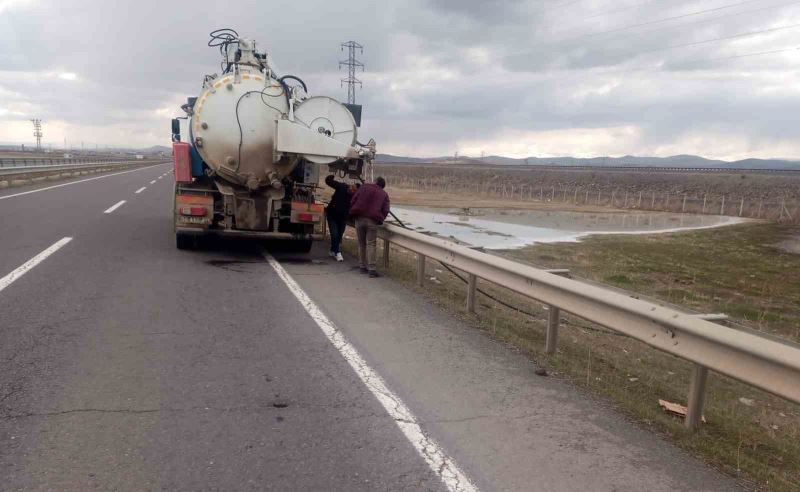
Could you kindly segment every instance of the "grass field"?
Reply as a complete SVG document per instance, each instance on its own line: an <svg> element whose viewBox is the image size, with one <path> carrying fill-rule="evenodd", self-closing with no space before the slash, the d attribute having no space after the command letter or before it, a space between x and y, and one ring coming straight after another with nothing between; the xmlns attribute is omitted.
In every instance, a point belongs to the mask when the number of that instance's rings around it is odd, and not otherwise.
<svg viewBox="0 0 800 492"><path fill-rule="evenodd" d="M462 282L439 265L429 264L429 276L437 280L428 282L422 290L444 309L493 336L521 349L556 377L564 378L585 390L610 401L633 420L665 436L717 468L756 487L779 491L800 490L800 407L715 373L709 381L705 414L707 421L694 435L685 431L680 419L663 412L658 405L659 398L685 404L691 368L688 363L574 317L566 316L561 331L559 350L551 357L544 352L545 311L542 306L504 289L481 282L480 287L504 301L535 315L529 316L482 297L473 316L464 310L465 288ZM646 236L593 236L582 242L541 245L501 253L519 261L547 267L569 268L577 276L599 281L706 312L724 312L745 325L794 340L800 336L800 255L788 252L785 246L800 237L800 228L761 223L709 230ZM393 248L389 274L415 290L415 254ZM346 245L351 252L355 249L351 241Z"/></svg>

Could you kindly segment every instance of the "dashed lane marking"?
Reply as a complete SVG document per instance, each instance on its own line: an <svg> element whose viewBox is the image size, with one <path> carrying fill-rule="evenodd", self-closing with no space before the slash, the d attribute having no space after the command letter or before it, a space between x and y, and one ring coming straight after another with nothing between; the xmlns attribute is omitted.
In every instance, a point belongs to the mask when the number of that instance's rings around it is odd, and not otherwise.
<svg viewBox="0 0 800 492"><path fill-rule="evenodd" d="M330 342L342 355L365 385L382 405L408 440L433 471L439 477L450 492L477 492L477 488L461 470L452 458L448 456L435 440L423 431L416 418L400 398L389 389L380 375L371 368L335 325L310 298L275 258L264 251L264 256L273 269L323 332Z"/></svg>
<svg viewBox="0 0 800 492"><path fill-rule="evenodd" d="M127 200L121 200L115 204L104 211L105 214L109 214L113 212L127 202L125 201Z"/></svg>
<svg viewBox="0 0 800 492"><path fill-rule="evenodd" d="M3 290L25 274L48 257L57 251L73 239L70 237L64 237L49 247L26 262L19 267L2 278L0 278L0 291Z"/></svg>
<svg viewBox="0 0 800 492"><path fill-rule="evenodd" d="M154 180L150 181L150 184L154 184L156 181L157 180Z"/></svg>
<svg viewBox="0 0 800 492"><path fill-rule="evenodd" d="M141 188L137 190L133 193L138 194L140 193L146 189L146 187L141 187Z"/></svg>
<svg viewBox="0 0 800 492"><path fill-rule="evenodd" d="M105 178L125 174L139 171L162 165L164 164L157 164L155 165L132 170L114 173L80 180L70 182L37 189L9 195L0 196L0 200L16 197L49 190L62 187L76 184Z"/></svg>

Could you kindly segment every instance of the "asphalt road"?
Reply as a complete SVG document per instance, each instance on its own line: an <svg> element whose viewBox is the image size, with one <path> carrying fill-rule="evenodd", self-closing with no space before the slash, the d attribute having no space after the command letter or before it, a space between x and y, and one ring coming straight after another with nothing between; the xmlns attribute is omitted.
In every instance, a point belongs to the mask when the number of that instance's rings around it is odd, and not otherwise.
<svg viewBox="0 0 800 492"><path fill-rule="evenodd" d="M535 377L530 361L443 314L427 301L387 279L369 279L350 270L350 265L328 262L321 247L309 256L276 255L279 266L274 268L256 245L219 243L198 251L176 251L171 226L172 181L167 164L49 188L53 183L0 191L0 490L410 490L560 490L730 490L735 484L559 381ZM457 465L473 483L455 481L444 472L449 463Z"/></svg>

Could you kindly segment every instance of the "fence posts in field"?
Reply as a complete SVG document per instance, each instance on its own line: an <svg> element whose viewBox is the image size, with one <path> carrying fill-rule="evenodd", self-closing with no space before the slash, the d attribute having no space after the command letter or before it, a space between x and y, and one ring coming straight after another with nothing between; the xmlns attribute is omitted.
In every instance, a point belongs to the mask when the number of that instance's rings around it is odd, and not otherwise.
<svg viewBox="0 0 800 492"><path fill-rule="evenodd" d="M706 193L694 195L690 198L688 192L676 192L676 200L671 201L671 192L664 191L658 194L652 190L649 208L644 202L645 190L634 191L625 190L624 196L619 196L621 203L617 203L617 189L612 188L607 202L604 198L602 189L597 189L596 197L592 195L591 185L587 186L575 185L573 189L563 185L551 186L547 197L543 186L539 186L538 197L535 192L535 184L527 183L492 182L488 179L477 182L474 186L470 183L459 183L450 176L416 178L398 174L389 176L391 181L407 188L433 192L474 194L478 196L501 197L506 200L554 202L558 194L561 203L583 204L588 205L594 202L598 206L632 209L667 211L682 213L717 214L778 221L796 223L800 220L800 208L794 197L766 200L762 197L749 199L744 195L730 197L726 195L710 196Z"/></svg>

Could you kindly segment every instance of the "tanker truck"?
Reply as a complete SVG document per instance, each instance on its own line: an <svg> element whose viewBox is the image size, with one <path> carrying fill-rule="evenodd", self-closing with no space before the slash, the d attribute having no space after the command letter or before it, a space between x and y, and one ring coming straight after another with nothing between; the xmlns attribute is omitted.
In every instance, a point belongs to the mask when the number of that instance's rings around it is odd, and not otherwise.
<svg viewBox="0 0 800 492"><path fill-rule="evenodd" d="M277 74L267 53L257 51L255 40L240 37L234 30L222 29L211 33L210 47L218 47L222 57L221 74L205 75L199 94L180 107L186 114L172 120L172 133L174 164L174 227L177 249L193 248L197 238L210 235L286 241L297 251L309 252L313 241L324 238L326 226L323 204L317 200L320 165L342 177L359 178L375 157L375 142L359 143L357 137L361 106L345 105L329 97L310 95L306 84L298 76Z"/></svg>

